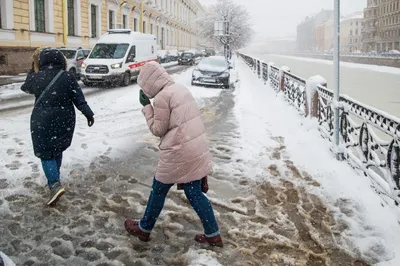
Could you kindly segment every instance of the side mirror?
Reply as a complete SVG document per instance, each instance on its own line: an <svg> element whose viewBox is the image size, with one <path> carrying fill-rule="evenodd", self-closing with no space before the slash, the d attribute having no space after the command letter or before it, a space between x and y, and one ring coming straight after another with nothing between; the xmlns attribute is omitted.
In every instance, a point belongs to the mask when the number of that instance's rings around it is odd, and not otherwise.
<svg viewBox="0 0 400 266"><path fill-rule="evenodd" d="M78 56L77 61L79 61L85 59L85 57L81 57L83 56L79 57Z"/></svg>
<svg viewBox="0 0 400 266"><path fill-rule="evenodd" d="M228 69L230 69L230 70L234 68L230 65L229 65Z"/></svg>

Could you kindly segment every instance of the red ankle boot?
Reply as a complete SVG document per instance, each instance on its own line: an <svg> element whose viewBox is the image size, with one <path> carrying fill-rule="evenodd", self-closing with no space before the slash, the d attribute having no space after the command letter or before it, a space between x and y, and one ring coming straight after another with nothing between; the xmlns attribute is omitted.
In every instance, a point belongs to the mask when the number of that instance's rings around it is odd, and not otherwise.
<svg viewBox="0 0 400 266"><path fill-rule="evenodd" d="M124 223L125 228L128 233L139 238L141 241L148 242L150 239L150 233L143 232L140 228L139 226L139 222L130 219L126 219Z"/></svg>
<svg viewBox="0 0 400 266"><path fill-rule="evenodd" d="M208 238L203 234L197 234L195 237L195 241L199 242L200 243L208 243L212 246L214 246L223 247L223 243L222 239L220 235L213 237Z"/></svg>

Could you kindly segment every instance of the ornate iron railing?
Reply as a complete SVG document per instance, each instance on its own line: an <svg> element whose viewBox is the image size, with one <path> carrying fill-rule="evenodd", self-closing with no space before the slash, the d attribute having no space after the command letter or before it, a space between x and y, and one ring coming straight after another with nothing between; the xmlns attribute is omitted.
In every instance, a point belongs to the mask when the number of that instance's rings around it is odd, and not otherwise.
<svg viewBox="0 0 400 266"><path fill-rule="evenodd" d="M283 71L283 84L285 97L289 103L295 107L302 115L306 115L306 100L307 102L306 96L307 98L306 91L306 81L303 79L299 77L288 72Z"/></svg>
<svg viewBox="0 0 400 266"><path fill-rule="evenodd" d="M263 62L262 63L262 77L264 81L264 83L265 85L268 80L268 75L269 73L268 68L268 64L267 64Z"/></svg>
<svg viewBox="0 0 400 266"><path fill-rule="evenodd" d="M321 136L332 142L334 130L333 115L334 108L338 106L340 110L340 128L341 148L345 158L353 168L362 172L371 179L373 189L379 194L391 198L398 205L400 194L400 119L357 101L346 95L341 95L338 103L334 103L333 92L325 86L318 85L315 89L314 95L309 95L311 90L307 90L307 81L291 73L286 69L280 69L272 64L256 63L261 65L261 74L256 71L259 77L263 78L264 82L269 81L271 87L284 93L286 100L298 110L303 116L312 115L318 119ZM249 61L248 56L240 54L245 61ZM306 103L309 99L313 101L313 105ZM261 61L253 59L257 63Z"/></svg>
<svg viewBox="0 0 400 266"><path fill-rule="evenodd" d="M270 84L274 89L278 89L279 87L279 72L280 72L279 68L276 67L272 65L270 66L269 67L269 78Z"/></svg>

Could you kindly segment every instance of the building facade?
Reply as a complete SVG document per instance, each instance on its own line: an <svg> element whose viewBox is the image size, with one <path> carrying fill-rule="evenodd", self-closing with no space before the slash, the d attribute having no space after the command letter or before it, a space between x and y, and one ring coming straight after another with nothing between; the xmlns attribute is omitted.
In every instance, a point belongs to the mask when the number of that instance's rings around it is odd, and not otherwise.
<svg viewBox="0 0 400 266"><path fill-rule="evenodd" d="M352 53L357 52L362 50L362 32L364 21L362 12L357 12L347 17L342 19L340 25L340 51L343 53Z"/></svg>
<svg viewBox="0 0 400 266"><path fill-rule="evenodd" d="M157 37L158 50L185 50L196 48L199 43L197 20L205 14L204 9L198 0L5 0L0 0L0 73L11 73L26 70L33 50L38 47L47 46L53 47L68 46L93 48L100 36L109 29L122 28L153 34ZM139 9L143 1L143 10ZM141 13L144 17L141 25Z"/></svg>
<svg viewBox="0 0 400 266"><path fill-rule="evenodd" d="M323 24L324 30L324 47L323 52L329 53L329 52L333 51L334 45L333 41L334 33L334 22L332 19L327 21Z"/></svg>
<svg viewBox="0 0 400 266"><path fill-rule="evenodd" d="M316 41L317 43L316 33L316 29L318 25L320 25L329 20L332 19L334 14L332 10L323 10L311 17L307 17L304 21L297 26L297 50L301 52L316 52L317 48Z"/></svg>
<svg viewBox="0 0 400 266"><path fill-rule="evenodd" d="M325 45L324 41L325 35L325 28L324 24L319 24L321 25L316 26L315 31L315 46L316 52L324 52L325 50Z"/></svg>
<svg viewBox="0 0 400 266"><path fill-rule="evenodd" d="M367 6L364 10L364 15L363 40L363 51L368 52L374 50L378 52L386 52L392 50L400 50L400 4L398 0L368 0Z"/></svg>

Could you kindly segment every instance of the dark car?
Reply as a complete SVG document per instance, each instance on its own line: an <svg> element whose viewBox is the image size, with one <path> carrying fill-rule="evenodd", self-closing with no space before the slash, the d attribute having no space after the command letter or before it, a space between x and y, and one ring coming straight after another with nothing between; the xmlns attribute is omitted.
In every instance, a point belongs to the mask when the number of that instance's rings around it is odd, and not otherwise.
<svg viewBox="0 0 400 266"><path fill-rule="evenodd" d="M221 56L210 56L212 57L203 58L199 63L192 73L192 85L204 85L221 87L228 88L230 87L230 71L231 67L227 63L225 58Z"/></svg>
<svg viewBox="0 0 400 266"><path fill-rule="evenodd" d="M210 48L206 48L208 49L205 49L205 56L207 57L211 56L215 56L216 54L215 50Z"/></svg>
<svg viewBox="0 0 400 266"><path fill-rule="evenodd" d="M185 52L181 54L178 59L178 65L195 65L195 55L193 53L189 52Z"/></svg>

